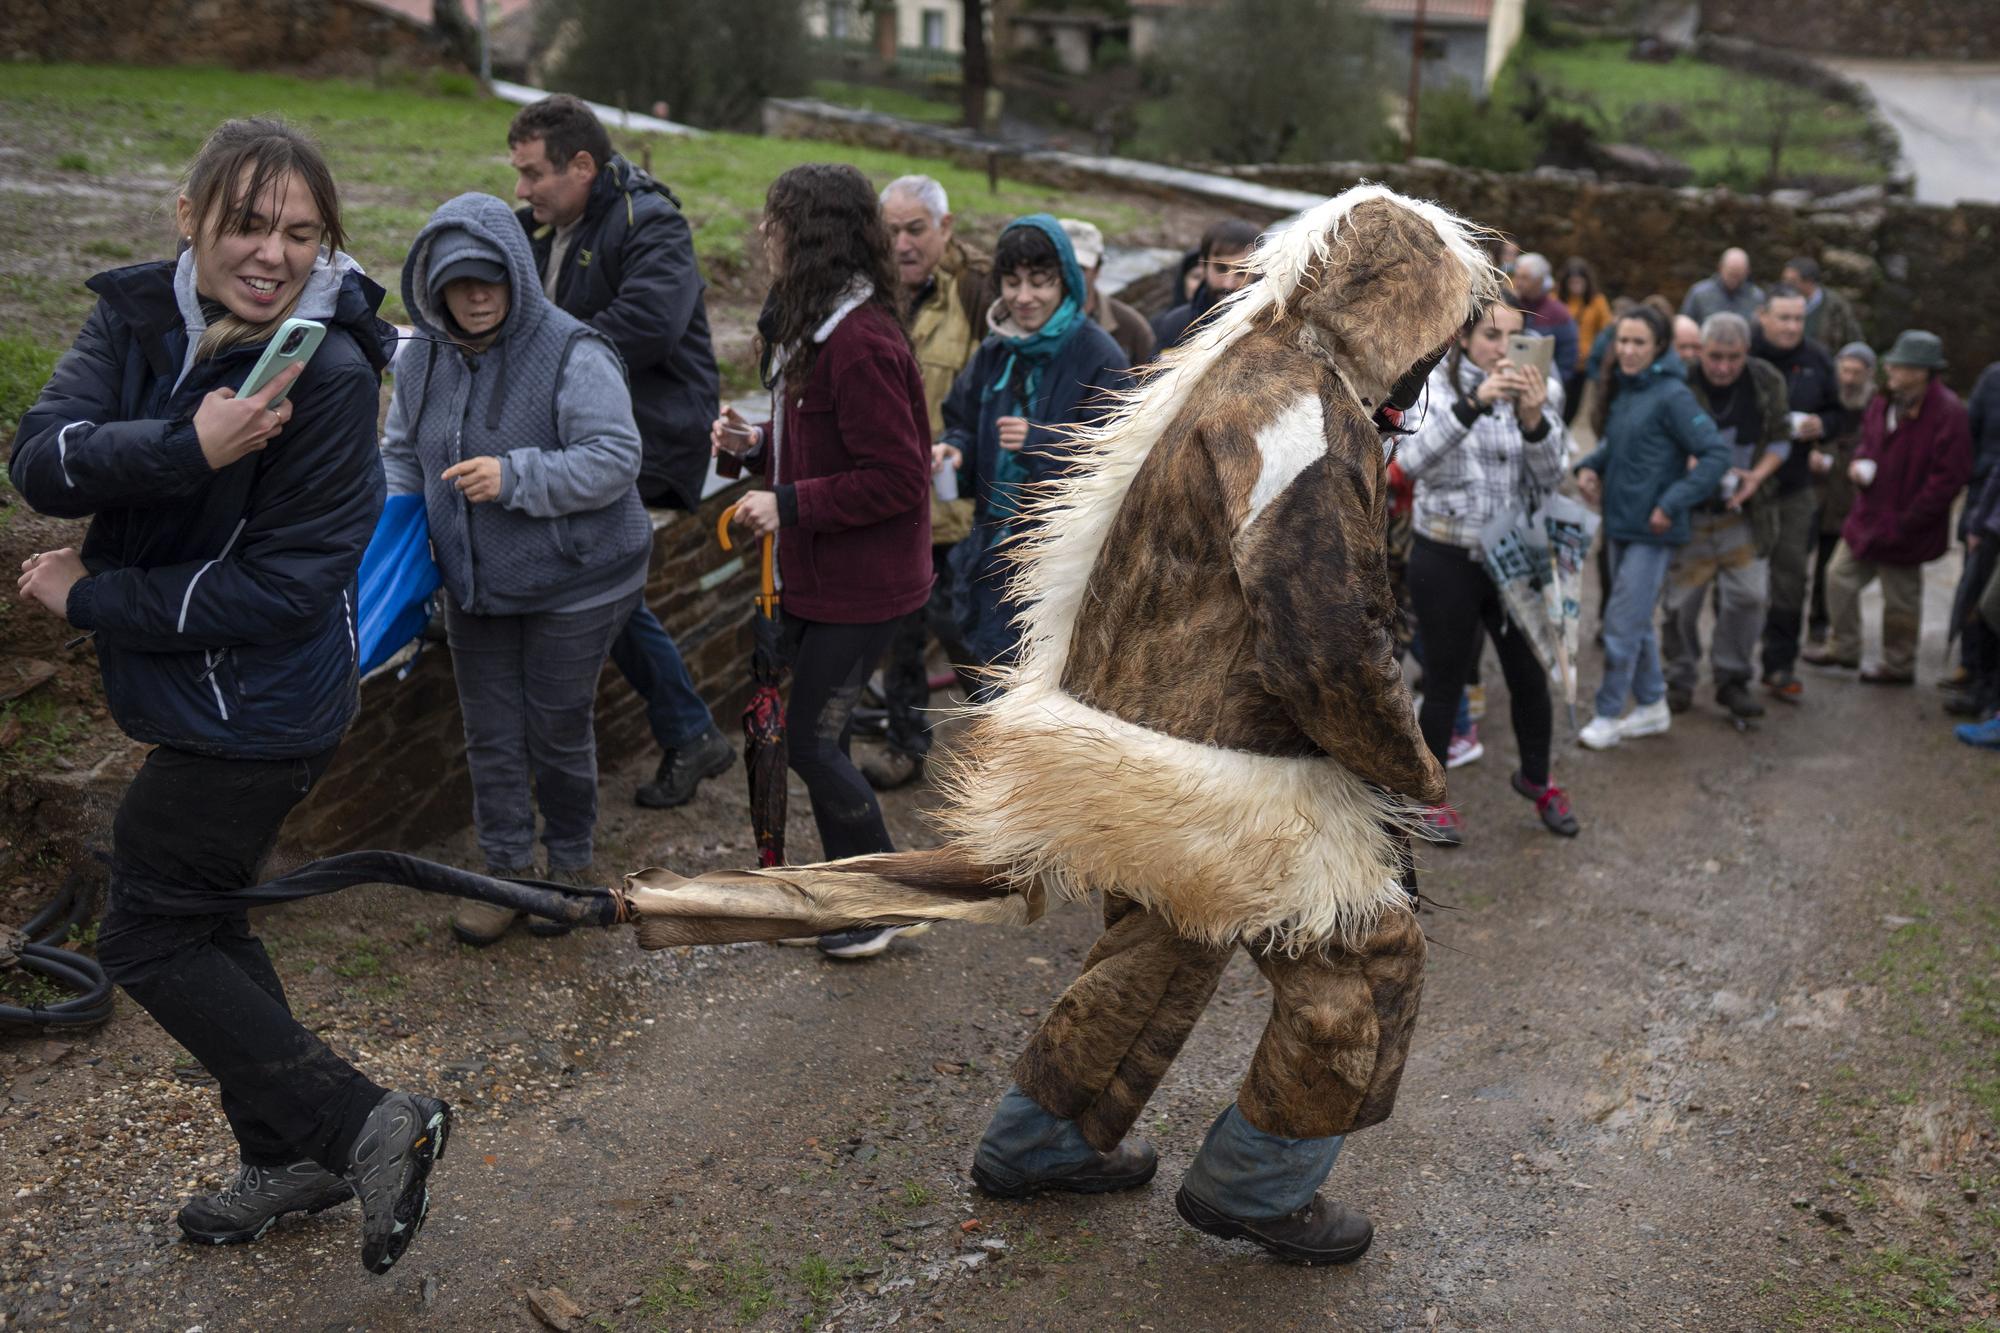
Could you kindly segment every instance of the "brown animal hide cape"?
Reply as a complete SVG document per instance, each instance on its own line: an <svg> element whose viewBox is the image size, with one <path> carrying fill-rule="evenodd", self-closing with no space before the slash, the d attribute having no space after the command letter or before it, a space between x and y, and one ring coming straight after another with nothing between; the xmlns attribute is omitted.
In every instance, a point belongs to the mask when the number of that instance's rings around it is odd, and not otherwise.
<svg viewBox="0 0 2000 1333"><path fill-rule="evenodd" d="M1024 1091L1106 1149L1124 1132L1200 1013L1235 945L1248 947L1273 983L1274 1015L1239 1105L1257 1128L1297 1139L1344 1132L1387 1116L1418 1004L1424 947L1398 876L1411 814L1444 798L1444 774L1423 745L1394 656L1394 611L1383 541L1388 490L1376 412L1404 372L1446 344L1499 290L1475 229L1437 206L1364 185L1325 202L1266 239L1250 260L1258 276L1144 379L1106 424L1078 438L1074 468L1041 495L1014 574L1026 612L1022 651L943 761L943 848L689 879L653 869L627 877L642 946L753 939L920 920L1033 921L1051 899L1105 895L1107 934L1016 1070Z"/></svg>

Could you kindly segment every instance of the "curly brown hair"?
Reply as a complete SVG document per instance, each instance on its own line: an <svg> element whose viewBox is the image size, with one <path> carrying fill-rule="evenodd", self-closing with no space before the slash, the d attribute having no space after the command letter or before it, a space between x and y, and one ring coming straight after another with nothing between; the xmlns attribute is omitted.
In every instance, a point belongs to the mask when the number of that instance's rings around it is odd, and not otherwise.
<svg viewBox="0 0 2000 1333"><path fill-rule="evenodd" d="M782 267L775 276L759 326L761 335L760 363L767 388L773 383L773 352L785 349L787 374L798 384L810 375L819 349L811 336L859 279L873 286L867 304L880 306L902 327L901 297L889 234L874 187L859 170L848 164L810 163L786 170L769 188L764 213L765 225L778 227L783 243Z"/></svg>

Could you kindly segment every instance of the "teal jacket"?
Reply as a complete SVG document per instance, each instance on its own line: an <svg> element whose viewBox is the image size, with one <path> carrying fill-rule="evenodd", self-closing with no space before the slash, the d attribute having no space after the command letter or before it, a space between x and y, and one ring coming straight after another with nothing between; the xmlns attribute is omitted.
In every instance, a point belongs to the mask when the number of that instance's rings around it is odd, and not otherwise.
<svg viewBox="0 0 2000 1333"><path fill-rule="evenodd" d="M1602 507L1606 534L1613 540L1669 545L1683 545L1690 539L1689 509L1715 492L1730 464L1730 452L1687 384L1683 364L1670 349L1636 377L1615 371L1619 383L1598 448L1577 465L1603 477ZM1656 506L1673 520L1665 534L1653 533L1648 522ZM1698 460L1691 470L1686 460Z"/></svg>

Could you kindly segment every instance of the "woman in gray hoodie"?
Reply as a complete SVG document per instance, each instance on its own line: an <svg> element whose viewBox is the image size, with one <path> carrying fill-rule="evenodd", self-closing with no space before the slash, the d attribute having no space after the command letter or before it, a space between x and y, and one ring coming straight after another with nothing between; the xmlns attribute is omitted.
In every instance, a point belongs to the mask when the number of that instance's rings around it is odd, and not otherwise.
<svg viewBox="0 0 2000 1333"><path fill-rule="evenodd" d="M424 495L432 545L447 591L446 622L464 723L478 841L491 875L534 875L535 798L540 805L549 879L590 884L597 787L593 723L596 683L612 641L641 596L650 558L651 526L635 489L642 452L622 365L610 342L552 304L540 286L526 235L506 204L493 196L466 193L441 206L415 240L403 271L402 296L420 334L401 351L382 452L390 493ZM469 901L453 920L454 933L468 944L489 945L505 934L516 913ZM560 933L566 927L536 922L536 933Z"/></svg>

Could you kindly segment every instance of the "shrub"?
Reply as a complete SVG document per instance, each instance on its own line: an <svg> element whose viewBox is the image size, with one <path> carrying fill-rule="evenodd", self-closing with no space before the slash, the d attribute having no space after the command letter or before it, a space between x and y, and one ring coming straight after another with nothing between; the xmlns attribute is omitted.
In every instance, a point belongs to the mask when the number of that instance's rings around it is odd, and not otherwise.
<svg viewBox="0 0 2000 1333"><path fill-rule="evenodd" d="M38 397L52 373L61 350L25 338L0 336L0 440L11 441L20 418Z"/></svg>
<svg viewBox="0 0 2000 1333"><path fill-rule="evenodd" d="M1417 153L1460 165L1504 172L1519 172L1531 169L1541 148L1539 136L1515 111L1495 98L1483 101L1461 87L1426 93L1420 102Z"/></svg>

